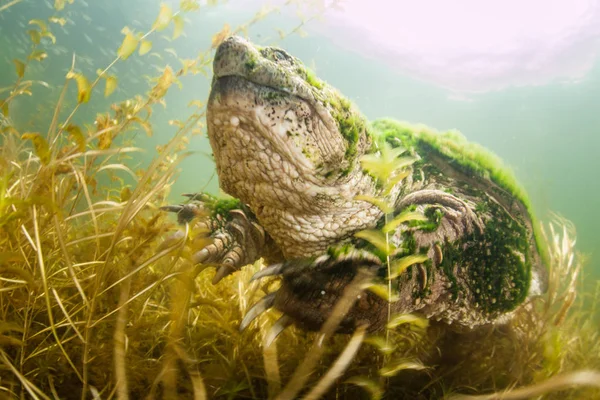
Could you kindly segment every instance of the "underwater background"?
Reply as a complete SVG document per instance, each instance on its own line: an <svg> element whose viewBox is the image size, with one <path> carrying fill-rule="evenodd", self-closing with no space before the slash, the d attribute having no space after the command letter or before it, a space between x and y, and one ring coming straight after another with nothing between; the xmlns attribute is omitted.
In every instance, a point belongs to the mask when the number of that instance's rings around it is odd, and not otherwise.
<svg viewBox="0 0 600 400"><path fill-rule="evenodd" d="M129 63L113 67L119 83L116 93L108 99L96 96L80 110L75 120L92 121L96 111L148 88L144 75L153 75L165 64L180 65L179 59L194 58L200 51L210 47L211 37L226 25L235 26L251 19L262 8L267 15L247 31L249 38L259 44L281 46L313 68L317 74L355 102L370 120L386 117L426 124L439 130L458 129L470 140L477 142L497 153L513 170L530 195L538 216L543 220L551 210L576 224L578 249L591 257L586 272L592 282L600 278L600 268L594 262L599 246L600 206L600 114L597 109L600 102L600 14L598 2L582 0L568 5L564 2L529 2L526 7L515 1L492 7L465 0L446 5L434 1L423 7L409 1L347 2L347 6L318 11L326 2L314 2L303 11L310 20L310 11L321 15L303 24L291 3L231 0L210 2L202 12L187 15L183 36L171 42L167 37L154 40L150 56L132 55ZM66 25L53 30L58 42L49 48L49 57L36 66L34 78L53 84L49 87L36 87L35 97L18 99L11 114L14 122L32 131L48 122L65 73L69 70L74 52L78 69L89 75L112 61L124 25L134 29L153 24L160 2L147 0L107 1L75 0L68 8ZM53 3L43 0L25 0L0 13L0 87L8 86L14 79L13 58L22 57L29 48L26 31L28 20L55 15ZM211 79L196 75L182 78L181 87L166 94L167 109L157 109L152 118L154 136L139 138L135 144L150 150L173 134L167 121L186 117L189 100L206 98ZM179 201L179 193L207 190L219 191L207 139L198 135L188 148L198 152L181 163L181 172L171 192L172 201ZM278 30L288 32L299 26L298 32L280 39ZM137 154L134 162L148 162ZM267 12L277 6L284 6L277 12Z"/></svg>
<svg viewBox="0 0 600 400"><path fill-rule="evenodd" d="M153 259L174 218L157 212L157 205L182 202L182 192L220 192L202 117L190 136L180 140L191 153L179 160L177 175L165 200L161 192L143 200L149 205L129 220L127 235L134 243L108 243L113 231L118 239L121 218L148 188L143 186L137 198L122 187L134 190L142 175L207 98L211 79L211 58L216 43L232 32L247 37L256 44L281 46L352 100L370 120L385 117L425 124L440 131L454 129L499 155L511 167L531 198L538 219L545 222L559 215L572 222L577 239L576 250L584 254L583 273L559 270L554 279L567 288L540 306L546 326L523 311L511 329L474 333L466 342L490 344L475 349L453 343L455 337L430 327L432 349L421 343L423 329L400 330L398 353L421 350L437 355L437 339L451 345L445 366L429 383L423 374L401 381L428 388L422 398L441 398L441 393L490 391L536 383L577 368L600 368L597 311L599 288L600 165L600 4L597 0L498 2L493 5L474 0L447 2L335 0L226 0L0 0L0 103L9 96L27 58L28 93L11 98L9 119L24 143L31 138L27 132L48 132L52 121L69 121L87 133L87 145L72 165L93 171L95 176L77 187L95 188L93 207L114 206L104 215L87 217L86 202L77 198L60 223L52 224L53 208L33 196L22 203L0 202L0 210L19 209L17 221L25 236L45 223L47 255L49 288L30 283L46 277L31 237L11 236L12 218L0 212L0 244L23 250L24 256L0 255L2 286L0 332L0 373L10 370L9 363L19 364L25 377L40 376L43 391L54 384L44 376L46 365L55 365L50 377L69 376L78 394L83 351L91 357L89 382L105 382L107 390L121 390L118 381L125 368L118 361L127 359L131 393L157 387L160 360L167 369L172 343L186 342L192 355L202 361L200 370L213 396L261 398L274 371L287 379L303 358L312 338L299 331L282 335L286 348L298 351L269 368L268 357L277 358L276 350L260 348L260 335L241 335L232 327L256 299L257 288L247 284L253 271L250 267L216 288L208 284L211 274L187 270L186 255L175 255L185 276L196 277L196 288L182 289L167 253ZM149 92L157 97L148 123L131 124L105 148L96 136L102 112L116 115L125 109L121 102ZM99 174L101 162L89 156L98 148L109 152L120 145L142 147L143 152L123 153L120 158L134 173L116 168L115 174ZM61 229L78 265L83 289L64 277ZM358 357L354 376L364 372L362 365L386 364L385 347ZM172 87L156 96L150 90L169 65L178 75ZM166 5L176 11L189 6L191 11L167 19L168 29L157 31L151 28ZM10 174L0 170L0 193L7 194L6 183L21 176L13 171L30 171L14 161ZM570 228L556 253L563 257L557 265L573 256ZM41 173L32 173L32 182L44 181L46 171L42 153L32 139ZM89 317L76 294L101 297ZM152 32L122 57L130 33L142 34ZM5 266L18 259L28 272L14 278ZM81 76L90 83L109 66L90 98ZM103 340L73 340L78 326ZM571 277L579 281L576 305L585 302L585 314L578 308L569 314L576 286ZM78 138L72 131L56 149L76 147ZM104 262L115 269L101 274L86 265ZM9 321L19 321L26 316L22 343L15 339L22 332ZM563 397L560 391L550 398L587 398L598 390ZM329 350L338 355L346 339L337 337ZM6 387L28 387L11 373ZM125 358L126 345L117 336L126 332L133 344ZM177 315L188 315L186 328L174 322ZM409 370L429 370L421 364L401 364ZM115 374L96 367L115 362ZM470 373L461 374L454 365L473 367ZM337 398L355 398L341 388ZM115 317L123 309L129 325ZM30 52L36 37L42 50ZM64 325L46 320L46 311ZM245 367L262 368L266 371L239 371ZM54 296L46 307L39 298ZM9 135L1 138L1 145L10 144ZM104 93L110 75L113 87ZM61 178L60 164L52 173ZM37 301L29 304L34 287ZM57 149L52 157L65 156ZM225 372L230 380L221 384Z"/></svg>

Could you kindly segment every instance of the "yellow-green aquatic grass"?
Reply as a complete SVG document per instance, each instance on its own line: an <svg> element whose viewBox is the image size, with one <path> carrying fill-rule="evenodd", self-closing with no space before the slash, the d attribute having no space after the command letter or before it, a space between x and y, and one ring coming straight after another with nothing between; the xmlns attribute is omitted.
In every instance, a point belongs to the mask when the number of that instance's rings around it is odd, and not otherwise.
<svg viewBox="0 0 600 400"><path fill-rule="evenodd" d="M146 170L132 171L120 159L136 147L112 148L127 125L113 130L104 150L93 146L105 131L105 127L85 139L83 147L74 133L69 141L36 142L37 136L22 137L8 125L3 132L0 184L0 393L8 398L257 398L388 398L435 399L459 394L509 396L543 395L547 398L592 398L600 396L593 371L600 369L600 348L595 309L585 310L577 299L581 262L574 249L574 233L568 223L560 219L545 231L551 260L549 292L516 313L512 321L504 325L462 332L412 315L392 318L390 331L368 336L362 326L352 336L331 334L364 283L351 284L322 332L309 333L290 327L268 348L264 344L278 313L271 310L241 334L237 327L250 306L268 292L276 289L277 282L250 282L251 275L263 266L259 262L212 286L212 271L190 264L191 253L206 241L205 233L185 226L182 240L164 240L176 227L156 208L163 203L186 135L202 114L192 116ZM100 186L101 175L123 170L136 179L133 188Z"/></svg>
<svg viewBox="0 0 600 400"><path fill-rule="evenodd" d="M21 131L10 122L10 103L18 96L29 93L33 83L27 79L29 62L40 62L45 57L38 36L54 37L42 24L33 32L31 57L15 63L17 81L0 105L0 398L17 399L128 399L230 399L237 398L434 399L457 395L484 395L488 398L525 398L589 399L600 397L596 371L600 369L600 346L597 309L584 309L578 287L582 262L575 253L572 227L560 219L545 231L551 259L549 292L520 310L508 324L462 332L415 315L390 316L389 331L368 335L364 326L351 335L332 334L364 285L360 275L348 288L321 332L310 333L290 327L268 347L270 330L279 316L276 311L268 311L241 334L238 327L247 310L262 296L277 289L277 281L250 282L251 275L264 266L260 261L223 280L217 286L211 284L213 269L190 263L192 253L211 239L193 226L175 227L172 219L157 209L165 203L177 164L184 156L187 135L198 132L204 109L197 101L189 119L174 124L179 129L146 169L134 169L126 158L139 150L126 132L134 125L151 134L151 105L161 102L170 85L189 73L205 74L211 57L205 52L196 60L186 60L178 72L166 66L147 97L136 97L114 106L111 114L99 114L94 128L84 130L71 122L79 107L97 93L94 89L104 79L106 96L115 91L116 77L108 74L112 66L137 52L144 56L151 48L150 34L174 22L173 37L180 36L183 22L179 14L199 8L195 0L183 0L177 13L162 5L155 23L145 35L126 31L121 47L115 46L116 58L91 81L71 68L46 135ZM250 21L234 29L227 25L212 38L215 46L230 33L242 33L270 12L264 8ZM58 116L70 83L77 86L77 105L64 122ZM364 199L386 208L385 199ZM56 10L61 11L68 2L56 0ZM0 6L2 12L19 1L11 1ZM290 31L298 33L311 16ZM394 266L397 273L413 258ZM595 292L592 305L600 301L600 290ZM390 296L390 287L383 287L380 294ZM399 172L387 186L404 177ZM178 228L184 235L169 236Z"/></svg>
<svg viewBox="0 0 600 400"><path fill-rule="evenodd" d="M2 317L0 336L0 392L8 398L195 398L307 398L387 398L434 399L460 394L479 395L513 389L504 398L592 398L600 396L595 373L580 370L600 369L600 346L592 309L585 311L575 299L581 263L574 250L573 233L563 220L546 230L552 260L549 292L521 310L506 325L463 332L425 321L415 315L397 317L392 330L368 336L362 326L352 335L331 335L363 284L352 284L321 333L308 333L292 327L282 333L275 343L265 349L264 340L279 314L270 310L241 334L238 328L242 317L254 302L277 287L277 282L250 282L251 275L263 266L258 262L212 286L212 270L190 264L191 253L207 239L192 227L185 227L182 240L163 241L175 227L156 207L163 204L174 166L165 159L175 154L181 136L177 136L141 176L133 190L102 190L89 182L112 169L119 170L118 153L97 150L72 154L64 169L59 150L45 164L14 134L4 136L0 196L0 310Z"/></svg>
<svg viewBox="0 0 600 400"><path fill-rule="evenodd" d="M14 0L10 1L1 5L0 6L0 12L1 12L8 9L10 7L15 5L16 4L20 3L23 0Z"/></svg>

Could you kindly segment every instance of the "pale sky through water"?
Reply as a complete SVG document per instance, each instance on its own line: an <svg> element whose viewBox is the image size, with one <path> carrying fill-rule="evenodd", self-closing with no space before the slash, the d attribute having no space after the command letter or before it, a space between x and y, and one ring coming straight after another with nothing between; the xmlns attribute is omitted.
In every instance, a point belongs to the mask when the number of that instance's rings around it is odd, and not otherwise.
<svg viewBox="0 0 600 400"><path fill-rule="evenodd" d="M514 85L534 85L557 81L577 81L583 78L595 62L600 46L600 0L514 0L492 1L470 0L436 1L344 0L343 11L329 11L324 24L317 29L339 44L388 63L416 77L429 80L458 91L487 91Z"/></svg>

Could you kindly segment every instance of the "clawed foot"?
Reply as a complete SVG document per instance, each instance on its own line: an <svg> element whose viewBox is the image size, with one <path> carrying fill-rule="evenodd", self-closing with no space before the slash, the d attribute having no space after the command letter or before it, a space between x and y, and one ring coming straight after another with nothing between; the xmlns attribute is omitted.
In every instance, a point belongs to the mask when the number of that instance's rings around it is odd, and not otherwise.
<svg viewBox="0 0 600 400"><path fill-rule="evenodd" d="M293 323L306 330L319 330L329 317L335 305L343 295L344 291L357 275L359 270L366 271L366 283L373 277L381 266L380 259L368 252L353 250L336 255L329 254L316 258L296 259L269 266L254 275L251 280L261 279L271 276L280 276L282 280L280 289L263 297L251 308L241 322L240 329L245 330L253 320L272 306L285 314L274 324L265 341L268 346L287 326ZM368 291L362 291L350 311L346 314L337 328L337 332L351 332L359 325L367 323L371 329L376 329L387 320L387 302Z"/></svg>
<svg viewBox="0 0 600 400"><path fill-rule="evenodd" d="M176 213L179 224L191 223L196 219L194 223L196 228L206 231L210 236L211 242L193 255L191 260L196 264L202 263L216 266L217 270L212 282L215 284L228 275L238 270L243 266L255 262L265 244L265 233L262 227L249 216L249 211L234 207L240 205L228 200L219 200L207 194L183 194L191 200L184 204L163 206L162 210ZM175 233L174 236L181 235L181 233ZM173 239L168 237L167 241Z"/></svg>

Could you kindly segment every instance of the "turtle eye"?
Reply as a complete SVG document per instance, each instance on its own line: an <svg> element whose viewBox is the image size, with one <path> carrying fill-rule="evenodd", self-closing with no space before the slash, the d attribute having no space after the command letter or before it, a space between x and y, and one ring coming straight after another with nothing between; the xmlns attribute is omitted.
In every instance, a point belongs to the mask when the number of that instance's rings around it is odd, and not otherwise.
<svg viewBox="0 0 600 400"><path fill-rule="evenodd" d="M273 57L278 61L283 61L288 59L289 57L286 53L280 50L275 50L273 53Z"/></svg>

